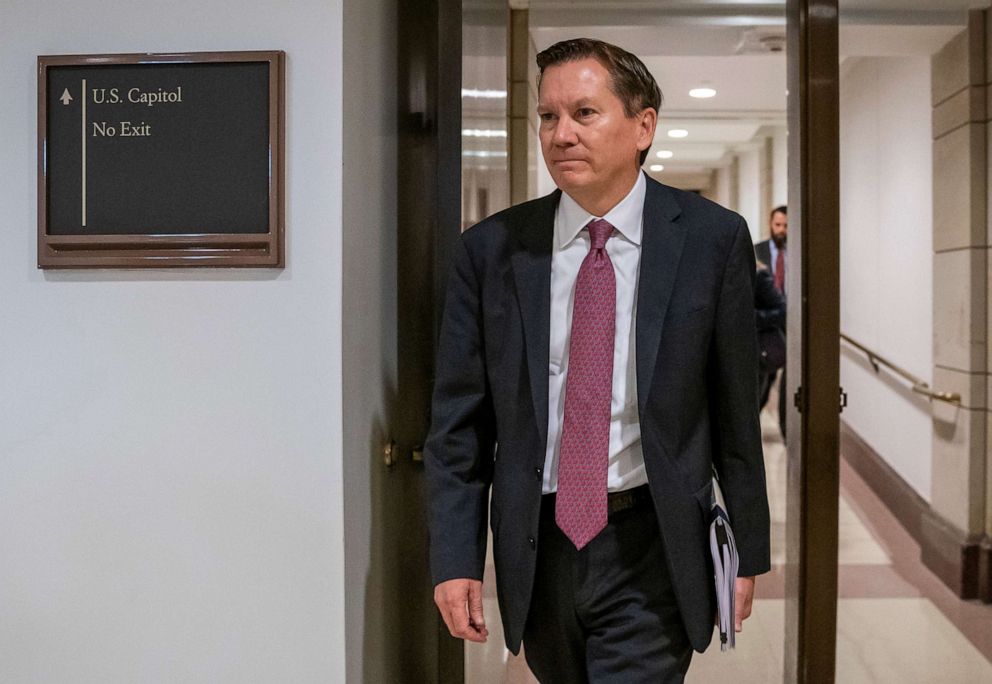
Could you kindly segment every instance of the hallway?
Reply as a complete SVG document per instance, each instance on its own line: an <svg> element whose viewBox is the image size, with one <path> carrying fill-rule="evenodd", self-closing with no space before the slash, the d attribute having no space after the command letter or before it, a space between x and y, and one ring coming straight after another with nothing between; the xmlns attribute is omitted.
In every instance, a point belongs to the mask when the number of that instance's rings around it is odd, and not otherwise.
<svg viewBox="0 0 992 684"><path fill-rule="evenodd" d="M960 600L919 561L919 547L852 468L842 461L839 537L839 585L837 682L856 684L992 683L992 605ZM772 572L758 579L753 613L738 638L736 652L722 654L714 642L704 655L695 654L687 681L699 684L719 681L758 684L781 681L783 653L786 472L786 451L778 432L774 393L761 416L772 527ZM470 644L466 651L466 684L532 684L536 682L521 659L505 652L499 627L493 572L490 556L485 585L485 609L491 637L486 645Z"/></svg>
<svg viewBox="0 0 992 684"><path fill-rule="evenodd" d="M992 606L958 600L919 560L919 548L856 473L842 460L839 517L839 580L837 682L883 684L920 684L936 682L992 682ZM761 416L772 525L772 573L758 579L753 613L739 638L736 652L728 655L713 647L694 659L687 682L730 681L753 684L781 681L783 655L785 526L786 451L778 433L776 416L767 408Z"/></svg>

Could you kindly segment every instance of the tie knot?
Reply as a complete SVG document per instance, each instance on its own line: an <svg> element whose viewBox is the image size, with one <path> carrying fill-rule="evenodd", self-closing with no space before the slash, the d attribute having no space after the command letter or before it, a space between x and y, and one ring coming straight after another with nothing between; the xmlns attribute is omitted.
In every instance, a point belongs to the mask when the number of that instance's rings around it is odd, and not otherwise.
<svg viewBox="0 0 992 684"><path fill-rule="evenodd" d="M610 223L602 219L598 219L587 224L591 239L591 249L603 249L608 239L612 235L613 227Z"/></svg>

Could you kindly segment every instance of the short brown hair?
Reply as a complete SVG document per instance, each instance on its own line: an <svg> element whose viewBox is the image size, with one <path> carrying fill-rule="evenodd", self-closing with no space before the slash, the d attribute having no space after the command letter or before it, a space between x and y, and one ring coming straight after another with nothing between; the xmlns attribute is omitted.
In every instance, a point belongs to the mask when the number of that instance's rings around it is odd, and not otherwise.
<svg viewBox="0 0 992 684"><path fill-rule="evenodd" d="M653 108L656 112L660 111L663 100L662 93L654 78L639 58L617 46L598 40L587 38L578 38L558 42L537 54L536 60L540 73L538 81L538 90L545 69L549 67L588 58L596 59L609 73L611 90L622 101L626 116L631 119L646 108ZM641 165L647 159L649 149L641 151L640 160Z"/></svg>

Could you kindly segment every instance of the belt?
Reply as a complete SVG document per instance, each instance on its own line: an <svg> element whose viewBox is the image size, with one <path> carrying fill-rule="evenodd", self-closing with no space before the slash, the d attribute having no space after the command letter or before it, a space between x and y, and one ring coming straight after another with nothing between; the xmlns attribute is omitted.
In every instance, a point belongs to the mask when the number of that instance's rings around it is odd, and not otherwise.
<svg viewBox="0 0 992 684"><path fill-rule="evenodd" d="M608 515L612 515L635 508L652 501L649 488L647 484L630 489L608 493L607 501ZM553 517L555 509L556 493L551 493L543 496L542 511L546 511Z"/></svg>
<svg viewBox="0 0 992 684"><path fill-rule="evenodd" d="M649 488L646 484L631 489L608 493L608 514L611 515L637 507L647 502L651 502L651 497Z"/></svg>

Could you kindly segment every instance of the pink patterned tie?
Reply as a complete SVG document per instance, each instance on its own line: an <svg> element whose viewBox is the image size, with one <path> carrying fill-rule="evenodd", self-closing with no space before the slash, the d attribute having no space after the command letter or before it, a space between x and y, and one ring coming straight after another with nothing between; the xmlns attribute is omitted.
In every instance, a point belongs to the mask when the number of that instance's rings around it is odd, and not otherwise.
<svg viewBox="0 0 992 684"><path fill-rule="evenodd" d="M600 219L588 224L592 247L579 268L576 283L566 381L563 425L561 437L556 504L556 524L580 550L607 525L607 480L613 373L616 296L615 273L605 245L613 230L612 224Z"/></svg>

